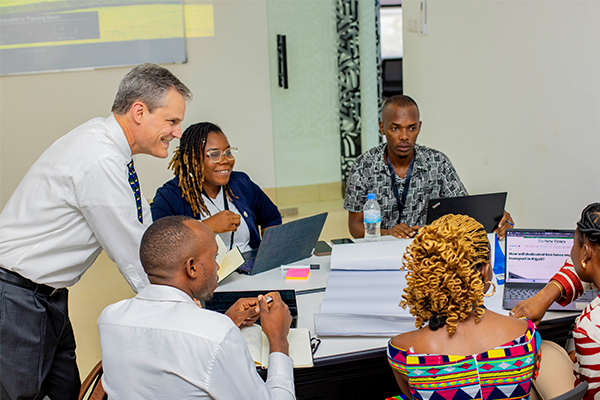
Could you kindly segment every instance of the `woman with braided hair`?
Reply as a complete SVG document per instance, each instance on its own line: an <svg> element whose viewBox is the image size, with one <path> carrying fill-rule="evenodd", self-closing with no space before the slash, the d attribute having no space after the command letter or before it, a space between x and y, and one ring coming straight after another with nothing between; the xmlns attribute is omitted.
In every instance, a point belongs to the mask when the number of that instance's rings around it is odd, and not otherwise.
<svg viewBox="0 0 600 400"><path fill-rule="evenodd" d="M259 226L263 231L268 227L281 224L282 220L277 208L263 191L244 173L233 170L238 149L230 145L225 135L217 125L207 122L192 124L183 132L179 145L168 167L173 170L175 177L158 189L151 207L153 220L172 215L185 215L201 220L220 236L229 249L237 245L242 252L258 248L261 240Z"/></svg>
<svg viewBox="0 0 600 400"><path fill-rule="evenodd" d="M537 323L541 320L550 305L555 301L559 304L564 306L577 299L586 291L591 288L596 289L600 286L600 203L592 203L583 210L580 221L577 222L571 255L564 265L548 284L533 297L517 304L510 313L515 316L526 316ZM600 399L600 295L592 301L575 321L573 336L575 344L575 349L570 355L573 365L574 385L584 382L588 382L588 389L583 400Z"/></svg>
<svg viewBox="0 0 600 400"><path fill-rule="evenodd" d="M492 284L493 275L489 260L490 248L486 233L482 225L470 217L461 215L446 215L419 230L404 258L407 285L400 305L409 308L411 314L416 317L417 330L398 335L391 339L388 346L388 359L401 389L408 399L527 399L536 370L535 361L539 348L540 338L534 323L525 319L515 319L495 313L483 307L483 299Z"/></svg>

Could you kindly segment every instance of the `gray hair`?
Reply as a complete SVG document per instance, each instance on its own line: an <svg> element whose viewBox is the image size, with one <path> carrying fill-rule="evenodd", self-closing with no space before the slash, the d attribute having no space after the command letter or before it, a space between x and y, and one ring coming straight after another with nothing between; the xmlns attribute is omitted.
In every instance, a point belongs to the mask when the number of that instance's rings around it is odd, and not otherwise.
<svg viewBox="0 0 600 400"><path fill-rule="evenodd" d="M186 102L190 101L192 97L191 91L176 77L168 70L156 64L148 63L144 63L133 68L121 81L111 111L118 115L122 115L126 113L136 101L141 101L148 107L148 111L152 113L154 109L166 106L165 99L166 95L170 89L175 89L181 94Z"/></svg>

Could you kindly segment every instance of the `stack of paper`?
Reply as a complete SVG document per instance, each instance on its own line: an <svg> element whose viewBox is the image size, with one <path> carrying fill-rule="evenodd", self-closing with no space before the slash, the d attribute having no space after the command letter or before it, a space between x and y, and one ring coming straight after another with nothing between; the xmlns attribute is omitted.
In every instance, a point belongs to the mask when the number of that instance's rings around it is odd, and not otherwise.
<svg viewBox="0 0 600 400"><path fill-rule="evenodd" d="M315 314L314 318L316 331L319 336L391 336L400 332L415 330L414 319L407 311L399 306L406 282L404 271L360 271L332 270L329 279L324 299L321 305L321 313Z"/></svg>
<svg viewBox="0 0 600 400"><path fill-rule="evenodd" d="M412 239L397 239L384 241L337 245L333 247L331 262L331 271L320 312L314 315L316 333L320 336L391 336L416 329L414 323L415 319L404 309L399 306L406 285L405 272L400 270L407 247L412 243ZM495 244L495 234L489 234L490 241ZM491 246L492 251L491 258L493 264L495 246Z"/></svg>
<svg viewBox="0 0 600 400"><path fill-rule="evenodd" d="M331 261L331 269L352 270L399 270L402 265L402 259L407 247L412 243L412 239L395 239L390 240L371 242L367 242L339 245L335 245L332 250Z"/></svg>

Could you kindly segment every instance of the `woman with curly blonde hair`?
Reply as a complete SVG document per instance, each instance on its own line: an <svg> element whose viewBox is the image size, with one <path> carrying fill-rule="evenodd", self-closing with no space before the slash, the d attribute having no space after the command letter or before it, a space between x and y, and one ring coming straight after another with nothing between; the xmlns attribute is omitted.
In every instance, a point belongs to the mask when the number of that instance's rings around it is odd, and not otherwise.
<svg viewBox="0 0 600 400"><path fill-rule="evenodd" d="M483 307L483 299L492 284L493 273L489 260L490 249L487 235L482 225L470 217L461 215L447 215L420 229L404 257L404 266L407 270L407 286L400 305L409 308L411 314L416 317L416 330L398 335L391 339L388 346L388 358L400 387L407 398L422 399L513 399L528 398L535 371L535 357L538 353L540 340L536 327L530 320L512 318L495 313Z"/></svg>

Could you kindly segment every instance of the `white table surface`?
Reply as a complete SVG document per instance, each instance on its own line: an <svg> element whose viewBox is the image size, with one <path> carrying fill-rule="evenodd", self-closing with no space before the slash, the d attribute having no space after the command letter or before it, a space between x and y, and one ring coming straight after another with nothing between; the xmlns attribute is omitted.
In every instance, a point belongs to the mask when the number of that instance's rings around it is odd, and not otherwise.
<svg viewBox="0 0 600 400"><path fill-rule="evenodd" d="M324 297L324 292L330 272L330 256L313 257L294 263L298 265L319 264L321 269L311 271L308 280L285 280L285 271L275 269L252 276L244 275L235 272L220 283L216 291L229 291L262 290L268 291L280 289L295 289L297 293L298 317L298 327L308 329L313 337L316 337L313 315L320 312L321 303ZM314 357L315 359L365 350L383 348L387 345L389 338L383 337L331 337L320 337L321 343ZM485 299L485 306L489 309L499 313L507 315L509 311L502 309L502 301L503 287L499 285L494 296ZM573 315L573 312L547 312L543 320L549 320ZM302 291L310 291L303 295ZM311 292L318 289L322 291Z"/></svg>

